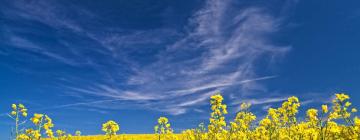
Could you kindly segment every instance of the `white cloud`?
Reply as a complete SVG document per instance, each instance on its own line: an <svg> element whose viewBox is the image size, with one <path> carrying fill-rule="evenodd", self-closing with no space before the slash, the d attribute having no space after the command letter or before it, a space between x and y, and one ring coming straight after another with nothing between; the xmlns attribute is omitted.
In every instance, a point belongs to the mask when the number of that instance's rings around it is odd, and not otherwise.
<svg viewBox="0 0 360 140"><path fill-rule="evenodd" d="M209 84L198 87L195 87L187 89L179 90L169 91L169 92L174 94L178 96L189 94L204 90L213 88L217 88L231 86L241 86L243 84L253 82L264 80L275 78L277 76L264 76L266 77L262 77L253 79L248 79L236 82L222 83Z"/></svg>
<svg viewBox="0 0 360 140"><path fill-rule="evenodd" d="M124 29L100 27L102 32L88 29L75 19L67 17L61 7L49 2L34 2L25 6L20 3L15 2L15 9L6 14L26 19L40 22L59 31L70 32L77 36L93 41L98 45L84 47L65 39L59 41L62 45L64 51L60 53L55 53L51 47L37 44L31 41L15 36L12 43L24 49L35 51L64 63L74 66L81 64L96 70L101 77L88 86L79 86L75 82L63 87L71 91L70 95L84 99L94 96L99 97L100 102L89 102L69 104L64 106L88 105L88 106L104 108L111 103L111 108L121 108L129 106L155 110L177 115L186 113L189 109L203 104L215 91L226 91L235 92L231 102L236 101L242 96L253 90L264 89L260 81L274 78L277 76L266 76L256 72L258 60L269 55L276 56L286 54L290 47L276 46L270 43L269 36L277 32L281 21L259 7L250 7L240 9L232 4L233 0L208 0L203 7L193 14L185 28L190 30L181 38L174 29L163 28L150 30L136 30L123 33ZM155 45L158 53L148 56L152 58L145 62L130 58L131 54L127 53L128 49L134 49L132 45ZM84 13L83 20L102 18L84 9L69 10L75 14ZM256 104L276 101L280 99L269 99L264 101L252 100ZM169 45L163 43L176 36L176 41ZM92 57L93 53L102 57ZM84 50L92 53L83 53ZM142 51L143 47L137 50ZM70 57L64 54L71 54ZM124 71L128 73L122 75Z"/></svg>
<svg viewBox="0 0 360 140"><path fill-rule="evenodd" d="M265 56L265 54L277 55L281 55L287 52L290 48L284 47L274 46L268 43L267 35L276 32L279 27L278 20L262 10L261 8L248 8L236 11L235 17L228 17L228 10L234 8L229 5L229 1L209 0L201 10L198 11L190 21L190 27L194 27L187 36L169 46L167 50L159 55L159 61L138 69L135 75L130 76L128 82L135 85L139 85L140 89L135 91L152 95L161 94L171 97L171 102L163 101L164 104L178 104L190 107L196 106L200 104L205 94L210 90L223 91L230 88L241 89L244 95L246 91L264 87L258 85L258 81L274 78L276 77L261 77L255 72L257 60ZM198 52L195 57L193 56L183 58L182 54ZM188 99L190 95L191 101L181 102Z"/></svg>

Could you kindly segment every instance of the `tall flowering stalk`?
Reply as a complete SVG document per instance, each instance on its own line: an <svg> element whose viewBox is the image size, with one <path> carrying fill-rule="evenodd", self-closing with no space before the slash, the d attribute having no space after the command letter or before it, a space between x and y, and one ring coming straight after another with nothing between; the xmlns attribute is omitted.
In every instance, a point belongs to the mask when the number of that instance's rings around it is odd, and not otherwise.
<svg viewBox="0 0 360 140"><path fill-rule="evenodd" d="M8 114L9 117L15 121L15 129L14 127L15 135L15 139L19 139L19 137L21 134L21 130L19 130L19 127L25 123L26 123L26 120L22 120L22 118L24 119L26 118L28 114L27 115L27 110L25 106L22 104L17 104L19 105L14 104L13 103L11 107L12 109L12 110L10 114Z"/></svg>
<svg viewBox="0 0 360 140"><path fill-rule="evenodd" d="M173 129L171 128L171 124L169 123L168 118L164 117L160 117L158 120L157 126L156 124L154 127L155 134L159 135L158 136L158 139L161 140L161 139L168 140L172 140L177 139L173 134Z"/></svg>
<svg viewBox="0 0 360 140"><path fill-rule="evenodd" d="M242 103L240 107L240 112L237 113L236 117L233 122L230 122L230 134L229 138L232 139L249 139L250 137L251 128L251 124L255 119L256 121L256 116L248 110L250 109L251 104L247 103Z"/></svg>
<svg viewBox="0 0 360 140"><path fill-rule="evenodd" d="M211 108L212 112L211 113L210 122L208 126L208 131L209 139L222 139L225 137L226 137L228 131L226 129L226 125L225 117L224 115L228 113L227 111L227 107L224 103L223 105L223 98L220 94L216 94L216 95L211 96L210 100Z"/></svg>

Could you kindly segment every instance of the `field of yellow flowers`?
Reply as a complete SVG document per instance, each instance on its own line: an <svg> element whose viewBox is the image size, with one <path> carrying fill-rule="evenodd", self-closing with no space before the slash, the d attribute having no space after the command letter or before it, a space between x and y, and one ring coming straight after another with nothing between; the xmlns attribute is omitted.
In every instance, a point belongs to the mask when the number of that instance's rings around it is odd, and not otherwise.
<svg viewBox="0 0 360 140"><path fill-rule="evenodd" d="M158 140L159 138L159 136L155 134L121 134L113 137L110 139L116 140ZM66 138L66 137L61 140L106 140L111 138L104 135L98 135L96 136L71 136ZM177 137L174 139L183 139L182 136L184 135L180 134L173 134ZM45 138L42 140L60 140L57 138Z"/></svg>
<svg viewBox="0 0 360 140"><path fill-rule="evenodd" d="M269 108L267 116L257 121L257 117L250 111L251 104L243 102L240 106L241 110L236 115L235 119L229 122L226 121L225 117L227 113L227 106L223 102L223 98L220 94L216 94L210 97L211 112L209 120L206 126L203 122L196 128L186 130L178 134L174 134L169 121L166 117L160 117L157 121L157 125L154 126L154 134L125 134L117 135L120 130L120 126L114 121L110 120L102 125L102 130L105 135L91 136L81 136L81 131L76 131L75 134L69 134L61 130L53 131L54 124L49 116L42 114L34 114L30 119L34 127L22 129L21 126L26 122L27 112L27 108L21 104L13 104L11 113L7 115L14 120L14 135L13 139L18 140L111 140L360 140L360 119L353 114L358 111L351 106L350 97L343 93L335 94L335 98L333 99L331 104L325 104L318 108L311 108L306 111L305 121L298 121L298 111L301 104L297 97L290 97L277 108Z"/></svg>

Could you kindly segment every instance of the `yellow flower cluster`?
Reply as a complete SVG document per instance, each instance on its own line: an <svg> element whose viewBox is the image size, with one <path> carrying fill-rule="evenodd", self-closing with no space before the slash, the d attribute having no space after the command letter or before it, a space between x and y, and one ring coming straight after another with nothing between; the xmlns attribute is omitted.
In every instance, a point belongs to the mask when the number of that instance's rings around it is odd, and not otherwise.
<svg viewBox="0 0 360 140"><path fill-rule="evenodd" d="M53 134L53 132L51 128L55 126L54 125L52 122L52 119L46 115L40 114L35 113L33 117L30 119L35 126L35 129L32 128L26 129L25 133L22 134L17 137L17 139L23 140L27 140L40 139L42 135L43 130L44 130L46 135L50 138L54 137Z"/></svg>
<svg viewBox="0 0 360 140"><path fill-rule="evenodd" d="M54 126L54 125L51 118L46 115L45 116L45 123L43 125L44 130L45 128L45 133L46 133L48 137L52 138L53 137L53 133L52 129Z"/></svg>
<svg viewBox="0 0 360 140"><path fill-rule="evenodd" d="M14 116L19 115L20 112L23 117L27 117L27 110L23 104L17 104L19 105L13 104L12 105L13 112L12 110L11 115Z"/></svg>
<svg viewBox="0 0 360 140"><path fill-rule="evenodd" d="M40 123L40 121L42 121L44 115L43 114L39 114L35 113L33 117L30 119L34 124L38 126Z"/></svg>
<svg viewBox="0 0 360 140"><path fill-rule="evenodd" d="M71 140L72 139L72 135L70 134L66 134L66 132L62 130L57 130L56 132L57 136L57 140ZM51 136L50 138L52 138Z"/></svg>
<svg viewBox="0 0 360 140"><path fill-rule="evenodd" d="M32 139L30 140L35 139L40 139L41 137L41 135L40 130L35 130L31 128L29 129L28 130L27 128L26 133L22 136L28 139Z"/></svg>
<svg viewBox="0 0 360 140"><path fill-rule="evenodd" d="M249 135L248 135L251 130L250 129L252 122L256 120L256 116L252 113L248 111L250 104L248 103L242 103L240 107L241 111L237 113L237 114L233 122L230 122L229 134L230 139L245 139L249 138Z"/></svg>
<svg viewBox="0 0 360 140"><path fill-rule="evenodd" d="M200 123L197 128L193 129L188 129L184 131L183 132L184 139L191 140L202 140L207 138L206 131L206 129L204 123Z"/></svg>
<svg viewBox="0 0 360 140"><path fill-rule="evenodd" d="M178 138L174 135L173 136L173 131L170 124L168 120L168 118L164 117L160 117L158 120L158 121L157 125L154 126L154 130L156 135L158 135L158 139L174 139L174 140Z"/></svg>
<svg viewBox="0 0 360 140"><path fill-rule="evenodd" d="M43 130L45 130L46 135L51 138L51 137L55 137L54 136L52 129L54 126L54 125L51 118L49 116L42 114L35 113L33 117L30 119L36 127L36 131L35 129L36 132L37 130L40 135L41 138L41 133L39 133Z"/></svg>
<svg viewBox="0 0 360 140"><path fill-rule="evenodd" d="M102 125L102 132L103 130L110 139L114 136L116 136L116 134L120 129L119 125L114 121L111 120L107 122Z"/></svg>

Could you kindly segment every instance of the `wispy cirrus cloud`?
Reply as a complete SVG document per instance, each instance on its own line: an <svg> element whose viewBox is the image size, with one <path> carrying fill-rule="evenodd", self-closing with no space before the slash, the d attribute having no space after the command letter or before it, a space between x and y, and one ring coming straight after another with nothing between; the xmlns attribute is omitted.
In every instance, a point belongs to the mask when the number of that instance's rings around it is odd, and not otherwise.
<svg viewBox="0 0 360 140"><path fill-rule="evenodd" d="M72 67L93 69L96 76L92 83L87 85L88 77L83 77L70 74L64 75L65 79L73 79L66 82L59 82L59 86L64 88L67 95L84 99L95 99L100 101L82 102L58 106L60 107L84 106L102 108L107 108L111 103L111 108L120 109L128 106L164 112L176 115L184 114L191 109L196 109L205 104L209 97L216 92L223 91L225 96L231 96L230 102L237 102L241 97L265 88L261 81L277 78L271 74L262 74L257 72L259 61L265 58L271 58L284 55L291 49L287 46L278 46L271 43L270 36L277 33L281 25L281 17L276 17L267 12L265 8L251 5L244 7L239 6L238 2L231 0L209 0L188 19L188 24L183 27L188 30L184 32L178 32L185 29L172 29L167 27L144 30L136 29L124 29L120 26L116 27L101 26L97 21L103 18L96 13L81 7L73 6L66 7L58 3L45 1L35 2L26 2L22 1L10 2L13 8L6 10L6 15L14 20L24 20L42 24L56 32L48 38L54 42L46 43L42 40L23 36L17 28L10 25L6 29L10 39L7 39L7 45L47 57ZM258 104L265 101L270 103L281 99L260 99L251 101ZM68 16L72 13L76 16ZM44 36L46 32L39 35ZM82 82L86 84L78 84Z"/></svg>
<svg viewBox="0 0 360 140"><path fill-rule="evenodd" d="M168 92L173 93L178 96L179 96L183 95L187 93L193 93L204 90L214 88L218 88L230 86L236 86L234 85L241 86L241 84L244 84L258 81L265 80L269 79L276 78L276 76L264 76L266 77L254 78L256 79L251 79L235 82L226 83L222 83L212 84L214 85L208 84L203 86L191 88L190 89L178 90L170 91Z"/></svg>

